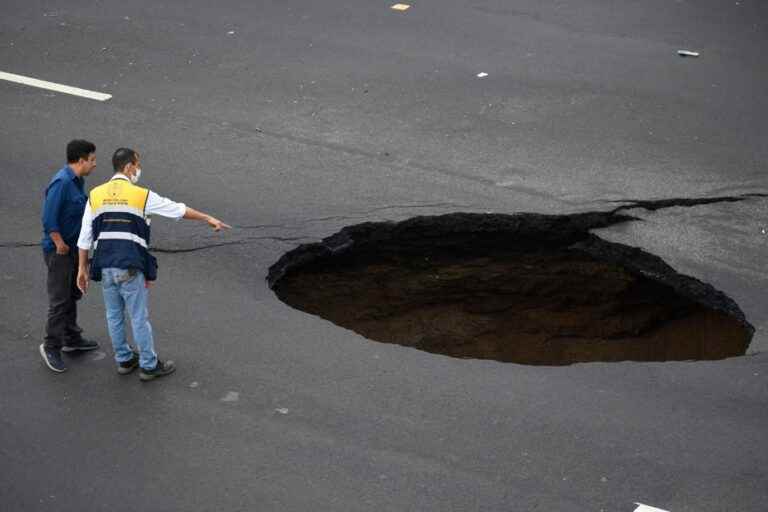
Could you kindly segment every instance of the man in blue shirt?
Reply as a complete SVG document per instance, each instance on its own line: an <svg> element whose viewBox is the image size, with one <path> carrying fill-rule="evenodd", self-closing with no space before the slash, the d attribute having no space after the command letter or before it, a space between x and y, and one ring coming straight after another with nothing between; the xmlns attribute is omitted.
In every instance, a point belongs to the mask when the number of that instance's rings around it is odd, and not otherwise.
<svg viewBox="0 0 768 512"><path fill-rule="evenodd" d="M78 251L76 246L87 199L84 187L84 178L90 174L96 166L95 144L84 140L73 140L67 146L67 165L56 173L46 189L42 218L43 232L42 245L47 271L47 289L49 304L45 341L39 348L43 361L53 372L63 372L67 369L61 357L61 350L66 352L92 350L98 347L98 343L82 338L82 330L77 324L77 309L76 302L82 295L76 284L78 265Z"/></svg>

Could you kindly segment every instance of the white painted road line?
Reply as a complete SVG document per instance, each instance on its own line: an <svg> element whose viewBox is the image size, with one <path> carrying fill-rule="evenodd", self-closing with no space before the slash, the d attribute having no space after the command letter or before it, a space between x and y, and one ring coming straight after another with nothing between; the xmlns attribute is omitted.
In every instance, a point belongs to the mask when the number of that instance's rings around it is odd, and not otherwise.
<svg viewBox="0 0 768 512"><path fill-rule="evenodd" d="M53 91L82 97L99 101L105 101L110 99L113 95L83 89L41 80L20 75L13 74L0 71L0 80L4 80L12 82Z"/></svg>
<svg viewBox="0 0 768 512"><path fill-rule="evenodd" d="M639 503L636 502L635 505L638 505L634 512L668 512L668 511Z"/></svg>

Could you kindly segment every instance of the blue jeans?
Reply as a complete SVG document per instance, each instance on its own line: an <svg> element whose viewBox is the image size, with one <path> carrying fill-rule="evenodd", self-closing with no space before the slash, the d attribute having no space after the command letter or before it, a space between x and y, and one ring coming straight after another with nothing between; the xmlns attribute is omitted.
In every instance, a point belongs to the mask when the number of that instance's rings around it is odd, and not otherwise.
<svg viewBox="0 0 768 512"><path fill-rule="evenodd" d="M145 369L154 369L157 363L157 356L154 350L154 341L148 313L148 290L145 285L145 279L142 272L115 268L103 268L102 273L102 287L105 305L108 328L115 355L115 359L118 363L128 361L132 358L133 354L126 339L125 318L124 312L127 306L131 321L134 340L140 352L140 366Z"/></svg>

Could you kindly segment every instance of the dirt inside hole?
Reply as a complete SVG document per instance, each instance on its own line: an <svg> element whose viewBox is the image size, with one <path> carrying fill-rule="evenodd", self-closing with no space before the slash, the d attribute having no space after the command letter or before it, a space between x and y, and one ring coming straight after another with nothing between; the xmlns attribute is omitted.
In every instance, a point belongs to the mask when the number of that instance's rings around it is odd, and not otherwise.
<svg viewBox="0 0 768 512"><path fill-rule="evenodd" d="M300 264L290 265L272 285L279 298L295 308L321 317L375 341L398 344L459 358L476 358L535 365L559 365L595 361L626 361L713 360L744 354L754 333L733 302L709 286L676 273L650 254L655 272L645 272L580 250L550 242L537 247L534 239L515 244L499 243L496 235L489 238L492 243L462 238L456 243L404 242L388 236L385 243L377 244L375 231L363 242L350 237L347 249L331 251L312 258L303 253ZM729 303L728 307L708 306L706 295L713 295L712 304ZM595 243L617 247L590 235Z"/></svg>

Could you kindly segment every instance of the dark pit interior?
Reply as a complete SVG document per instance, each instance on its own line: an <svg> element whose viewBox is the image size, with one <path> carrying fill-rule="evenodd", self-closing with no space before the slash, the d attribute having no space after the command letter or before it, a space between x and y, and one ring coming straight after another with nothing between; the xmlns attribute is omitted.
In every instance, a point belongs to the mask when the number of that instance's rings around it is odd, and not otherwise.
<svg viewBox="0 0 768 512"><path fill-rule="evenodd" d="M392 225L383 224L384 237L373 228L345 233L342 249L298 251L297 263L282 266L279 278L275 278L272 287L281 300L298 309L319 316L376 341L410 346L421 350L461 358L477 358L536 365L559 365L595 361L624 361L712 360L745 354L753 332L734 302L709 286L676 273L653 256L601 240L584 232L559 240L500 236L499 232L470 234L437 232L439 239L413 237L415 232L392 230ZM657 266L649 271L616 260L633 256ZM589 239L589 244L578 245L578 238ZM318 248L338 245L339 239Z"/></svg>

